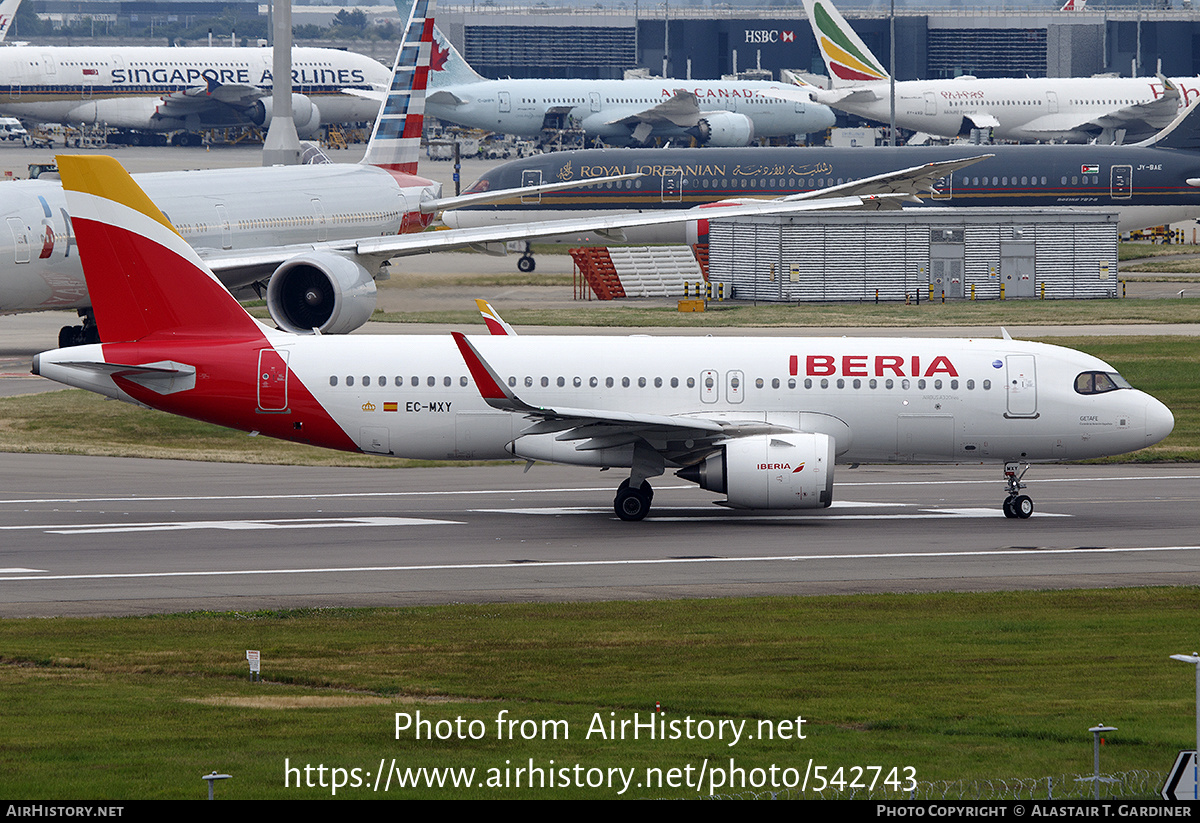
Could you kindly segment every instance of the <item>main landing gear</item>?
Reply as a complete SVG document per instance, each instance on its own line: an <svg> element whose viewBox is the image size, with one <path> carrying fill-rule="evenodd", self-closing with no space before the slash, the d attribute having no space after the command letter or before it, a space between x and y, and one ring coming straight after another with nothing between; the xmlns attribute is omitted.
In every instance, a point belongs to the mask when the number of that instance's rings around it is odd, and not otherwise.
<svg viewBox="0 0 1200 823"><path fill-rule="evenodd" d="M536 267L536 263L532 253L531 243L527 242L522 256L518 259L517 266L519 271L525 273L529 273L534 271Z"/></svg>
<svg viewBox="0 0 1200 823"><path fill-rule="evenodd" d="M60 329L58 341L59 349L88 344L100 343L101 341L98 330L92 315L82 310L78 313L82 319L82 325L76 326L65 326Z"/></svg>
<svg viewBox="0 0 1200 823"><path fill-rule="evenodd" d="M1029 464L1022 465L1015 462L1005 463L1004 472L1008 495L1001 506L1006 518L1015 519L1027 519L1032 515L1034 507L1031 497L1018 493L1027 486L1020 481L1029 468Z"/></svg>
<svg viewBox="0 0 1200 823"><path fill-rule="evenodd" d="M614 502L614 508L617 515L622 521L639 521L645 518L650 509L653 498L653 491L648 481L642 480L639 486L635 488L631 485L630 480L626 478L619 487Z"/></svg>

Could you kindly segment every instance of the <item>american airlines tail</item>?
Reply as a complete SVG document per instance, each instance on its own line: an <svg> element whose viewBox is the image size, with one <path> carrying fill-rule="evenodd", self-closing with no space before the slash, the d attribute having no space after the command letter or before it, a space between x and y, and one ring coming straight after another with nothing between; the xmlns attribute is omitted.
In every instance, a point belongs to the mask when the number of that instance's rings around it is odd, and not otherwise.
<svg viewBox="0 0 1200 823"><path fill-rule="evenodd" d="M890 76L881 61L877 59L829 0L804 0L804 5L817 43L829 72L833 88L857 85L867 82L888 80Z"/></svg>
<svg viewBox="0 0 1200 823"><path fill-rule="evenodd" d="M0 42L4 41L14 19L22 0L3 0L0 4Z"/></svg>
<svg viewBox="0 0 1200 823"><path fill-rule="evenodd" d="M382 104L362 163L381 167L392 171L415 175L417 170L432 46L435 0L414 0L396 58L391 84Z"/></svg>

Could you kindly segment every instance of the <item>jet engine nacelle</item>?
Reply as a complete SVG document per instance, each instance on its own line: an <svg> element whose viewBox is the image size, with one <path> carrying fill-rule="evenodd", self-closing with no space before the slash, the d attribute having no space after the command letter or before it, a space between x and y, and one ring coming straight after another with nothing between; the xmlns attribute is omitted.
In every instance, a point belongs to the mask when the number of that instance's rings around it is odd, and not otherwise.
<svg viewBox="0 0 1200 823"><path fill-rule="evenodd" d="M729 112L704 112L696 127L700 144L721 147L737 147L748 146L754 140L754 125L752 120L745 115Z"/></svg>
<svg viewBox="0 0 1200 823"><path fill-rule="evenodd" d="M699 463L677 472L679 477L699 484L702 489L727 494L727 505L735 508L770 509L822 508L831 506L835 440L824 433L794 433L746 437L725 442L719 451Z"/></svg>
<svg viewBox="0 0 1200 823"><path fill-rule="evenodd" d="M320 129L321 119L319 108L308 96L294 92L291 97L292 103L292 116L297 133L299 137L306 138L315 136ZM270 121L273 111L273 102L271 97L255 101L248 118L256 125L269 127Z"/></svg>
<svg viewBox="0 0 1200 823"><path fill-rule="evenodd" d="M376 284L370 272L353 259L333 253L316 252L295 257L280 265L272 275L267 287L267 305L272 318L278 327L292 333L312 333L314 329L324 334L341 334L350 332L364 324L370 317L376 305Z"/></svg>

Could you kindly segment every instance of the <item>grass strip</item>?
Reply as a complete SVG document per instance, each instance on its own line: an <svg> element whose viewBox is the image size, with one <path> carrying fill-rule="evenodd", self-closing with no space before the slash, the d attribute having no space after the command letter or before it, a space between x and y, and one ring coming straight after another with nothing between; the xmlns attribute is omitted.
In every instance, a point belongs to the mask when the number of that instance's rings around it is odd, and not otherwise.
<svg viewBox="0 0 1200 823"><path fill-rule="evenodd" d="M1169 661L1169 654L1190 651L1200 627L1195 587L1013 593L885 595L243 612L95 619L13 619L0 622L0 770L6 798L202 798L200 775L214 769L234 775L217 789L225 799L330 797L331 788L284 788L284 764L355 768L375 774L382 759L406 767L473 767L482 781L493 768L510 777L494 788L393 790L392 797L618 797L613 788L514 788L511 770L519 766L635 769L643 781L647 769L737 765L745 768L825 766L913 766L919 781L1024 778L1091 772L1092 740L1087 728L1099 721L1116 726L1101 757L1104 771L1165 770L1194 737L1194 669ZM610 738L608 722L650 718L658 704L668 719L744 720L753 740L649 739ZM688 797L710 791L643 784L623 797ZM434 739L415 740L412 728L396 733L396 712L415 720L418 710ZM245 649L262 651L264 682L248 683ZM345 787L338 798L382 798L367 788Z"/></svg>

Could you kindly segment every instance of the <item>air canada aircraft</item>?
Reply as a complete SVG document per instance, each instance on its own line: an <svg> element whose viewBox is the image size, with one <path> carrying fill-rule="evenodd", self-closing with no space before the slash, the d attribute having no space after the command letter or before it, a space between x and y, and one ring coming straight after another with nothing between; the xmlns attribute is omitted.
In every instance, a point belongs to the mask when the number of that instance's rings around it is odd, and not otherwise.
<svg viewBox="0 0 1200 823"><path fill-rule="evenodd" d="M547 181L588 180L597 177L641 172L644 177L587 189L562 189L513 202L457 208L442 214L445 225L460 228L512 223L524 219L579 218L586 214L648 213L693 208L708 202L734 203L855 194L866 182L896 170L975 157L977 164L930 180L930 196L909 205L980 207L1068 207L1118 213L1121 232L1200 216L1200 113L1195 102L1154 138L1137 145L1092 145L806 148L587 150L540 155L499 165L481 176L467 191L484 192ZM691 221L677 225L626 229L625 240L634 243L704 243L707 223ZM567 242L604 242L602 237L571 235ZM523 258L522 269L531 270L533 260Z"/></svg>
<svg viewBox="0 0 1200 823"><path fill-rule="evenodd" d="M895 81L897 127L951 138L975 128L990 129L995 140L1124 143L1148 137L1168 124L1180 108L1200 97L1200 78L1108 77L1070 78L982 78L963 76L951 79ZM809 86L784 89L786 98L807 98L877 122L889 123L891 111L890 78L884 63L871 52L829 0L804 0L806 12L833 85L827 90Z"/></svg>
<svg viewBox="0 0 1200 823"><path fill-rule="evenodd" d="M802 97L787 102L774 94L782 84L760 81L691 80L655 78L614 80L578 79L515 79L489 80L477 74L440 32L436 31L426 114L453 123L520 136L538 136L544 128L580 128L589 139L597 137L613 145L646 145L657 138L694 140L701 146L748 146L755 138L788 137L822 131L834 125L834 114L826 106Z"/></svg>
<svg viewBox="0 0 1200 823"><path fill-rule="evenodd" d="M439 211L459 205L537 196L538 188L465 194L458 198L442 198L440 185L417 175L423 104L433 28L425 0L415 4L398 53L393 79L362 162L140 174L136 180L230 289L264 283L268 307L279 328L298 333L347 333L368 320L375 306L375 277L390 258L470 245L500 251L504 241L584 231L616 232L633 225L695 221L696 215L678 211L653 215L585 215L582 220L546 221L463 230L424 232ZM7 183L0 192L0 258L0 313L77 308L84 317L83 325L62 328L59 346L102 340L93 317L61 186L57 181L35 180ZM945 173L919 168L881 177L873 191L844 196L822 192L808 202L731 204L724 213L845 208L881 208L899 204L894 193L909 190L920 180ZM576 181L548 181L544 189L580 189ZM624 183L637 177L619 176L606 182Z"/></svg>
<svg viewBox="0 0 1200 823"><path fill-rule="evenodd" d="M300 336L270 329L249 316L114 159L94 156L58 159L94 307L108 342L40 353L33 362L33 373L106 396L238 429L335 449L420 458L493 459L506 457L629 470L613 501L621 520L641 520L652 509L650 479L670 471L724 497L723 505L748 509L818 509L832 504L834 464L839 461L993 461L1005 464L1004 515L1024 519L1034 512L1022 480L1030 462L1095 457L1140 449L1160 441L1173 430L1173 415L1161 402L1129 385L1111 366L1094 357L1061 347L1004 339L819 339L488 336Z"/></svg>

